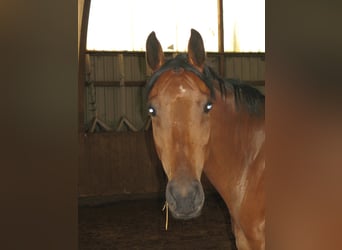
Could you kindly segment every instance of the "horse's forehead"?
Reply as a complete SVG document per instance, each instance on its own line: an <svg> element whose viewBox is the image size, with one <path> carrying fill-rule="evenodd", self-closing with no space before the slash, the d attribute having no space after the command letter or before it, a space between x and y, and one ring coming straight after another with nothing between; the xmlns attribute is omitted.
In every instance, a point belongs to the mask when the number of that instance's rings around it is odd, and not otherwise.
<svg viewBox="0 0 342 250"><path fill-rule="evenodd" d="M169 98L173 98L194 95L194 93L198 93L200 95L209 95L210 91L208 87L196 76L192 73L183 71L181 73L177 72L170 71L166 72L159 77L161 78L157 80L154 87L152 88L150 96L155 96L159 95L164 98L168 97Z"/></svg>

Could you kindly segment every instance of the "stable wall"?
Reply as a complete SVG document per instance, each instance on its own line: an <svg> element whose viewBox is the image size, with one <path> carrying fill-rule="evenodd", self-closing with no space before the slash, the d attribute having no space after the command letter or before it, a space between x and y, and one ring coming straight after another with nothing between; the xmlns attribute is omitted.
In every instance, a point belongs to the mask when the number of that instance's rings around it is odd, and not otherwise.
<svg viewBox="0 0 342 250"><path fill-rule="evenodd" d="M111 197L115 199L126 199L130 197L162 195L165 189L166 179L154 148L151 129L145 109L144 86L151 73L146 66L145 53L88 52L89 56L86 61L86 74L83 95L84 104L80 112L82 118L80 136L79 197ZM231 53L224 56L224 78L234 78L249 82L264 92L265 53ZM219 67L219 55L213 53L207 55L207 63L217 71ZM90 132L93 124L95 114L111 131L106 131L99 125L94 126L94 131ZM205 191L212 192L214 188L208 183L207 178L203 178ZM122 123L123 117L130 123ZM168 53L168 57L174 56Z"/></svg>

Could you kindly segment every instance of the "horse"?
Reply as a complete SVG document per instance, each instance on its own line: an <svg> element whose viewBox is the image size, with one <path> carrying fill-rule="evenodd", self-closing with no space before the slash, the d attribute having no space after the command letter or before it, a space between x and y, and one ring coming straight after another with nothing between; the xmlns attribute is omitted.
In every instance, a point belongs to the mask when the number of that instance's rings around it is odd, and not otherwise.
<svg viewBox="0 0 342 250"><path fill-rule="evenodd" d="M172 59L166 60L160 43L154 31L150 33L146 41L146 55L147 63L152 71L151 78L146 85L147 109L152 121L153 138L157 154L160 159L168 180L165 193L166 201L173 217L177 219L190 219L199 216L205 200L203 188L200 179L203 172L223 199L229 211L236 245L239 250L256 250L265 249L265 193L264 186L265 154L264 150L265 138L265 97L256 89L246 84L237 82L224 80L210 67L205 63L206 55L203 40L199 32L192 28L188 46L187 54L180 54Z"/></svg>

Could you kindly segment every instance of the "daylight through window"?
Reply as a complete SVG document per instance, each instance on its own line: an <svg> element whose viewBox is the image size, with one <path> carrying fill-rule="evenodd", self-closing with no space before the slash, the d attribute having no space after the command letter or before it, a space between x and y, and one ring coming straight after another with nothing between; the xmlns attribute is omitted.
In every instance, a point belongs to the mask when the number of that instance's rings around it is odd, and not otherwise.
<svg viewBox="0 0 342 250"><path fill-rule="evenodd" d="M190 34L190 29L193 28L200 32L204 40L206 51L214 52L218 52L218 12L217 1L213 0L143 0L127 0L123 1L113 0L92 0L89 17L87 44L87 50L110 51L145 51L145 45L146 39L151 31L155 31L164 51L186 51L188 41ZM223 0L223 6L225 51L246 52L265 52L265 47L264 0Z"/></svg>

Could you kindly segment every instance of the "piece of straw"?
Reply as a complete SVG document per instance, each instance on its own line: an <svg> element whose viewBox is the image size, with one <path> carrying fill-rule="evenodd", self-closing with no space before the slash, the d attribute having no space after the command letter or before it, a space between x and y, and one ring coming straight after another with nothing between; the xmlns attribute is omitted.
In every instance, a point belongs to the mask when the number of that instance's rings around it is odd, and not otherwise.
<svg viewBox="0 0 342 250"><path fill-rule="evenodd" d="M166 216L165 229L167 232L168 228L168 204L166 200L162 209L162 211L166 210Z"/></svg>

